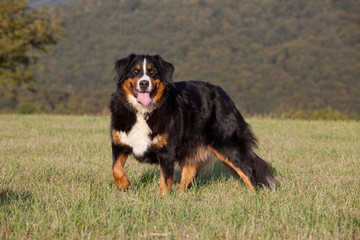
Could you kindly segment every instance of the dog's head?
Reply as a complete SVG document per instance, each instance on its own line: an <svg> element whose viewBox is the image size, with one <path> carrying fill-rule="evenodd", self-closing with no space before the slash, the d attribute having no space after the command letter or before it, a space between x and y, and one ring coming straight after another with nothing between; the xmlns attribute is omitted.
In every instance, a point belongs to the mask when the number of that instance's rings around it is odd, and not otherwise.
<svg viewBox="0 0 360 240"><path fill-rule="evenodd" d="M131 54L127 57L116 61L115 66L115 70L117 75L118 89L123 95L127 101L137 109L142 108L151 108L159 102L164 96L164 94L169 86L173 84L172 77L174 70L174 68L172 64L165 61L158 55L153 56L149 55L139 55Z"/></svg>

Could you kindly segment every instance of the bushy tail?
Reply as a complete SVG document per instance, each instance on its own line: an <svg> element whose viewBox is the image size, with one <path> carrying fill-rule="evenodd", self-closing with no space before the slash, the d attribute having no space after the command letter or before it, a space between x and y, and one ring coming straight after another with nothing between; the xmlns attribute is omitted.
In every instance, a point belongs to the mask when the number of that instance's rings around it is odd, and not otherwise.
<svg viewBox="0 0 360 240"><path fill-rule="evenodd" d="M272 187L275 185L274 178L274 177L267 162L262 159L256 155L255 156L253 160L255 173L254 176L257 187L263 185L267 187Z"/></svg>

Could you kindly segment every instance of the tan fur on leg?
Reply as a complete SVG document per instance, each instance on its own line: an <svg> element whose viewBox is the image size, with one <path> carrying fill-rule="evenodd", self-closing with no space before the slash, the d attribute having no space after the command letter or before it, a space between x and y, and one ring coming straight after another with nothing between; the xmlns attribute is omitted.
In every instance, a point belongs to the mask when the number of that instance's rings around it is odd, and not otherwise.
<svg viewBox="0 0 360 240"><path fill-rule="evenodd" d="M242 179L246 186L252 191L254 191L254 188L251 183L249 179L241 170L241 169L233 165L233 163L231 162L216 150L209 146L208 149L215 154L215 156L229 166L237 172Z"/></svg>
<svg viewBox="0 0 360 240"><path fill-rule="evenodd" d="M188 188L189 185L193 180L196 174L197 166L195 165L186 165L182 167L182 175L181 179L180 184L177 191L179 192L183 191L183 190Z"/></svg>
<svg viewBox="0 0 360 240"><path fill-rule="evenodd" d="M160 163L160 184L159 193L161 198L163 198L168 195L170 190L171 190L173 178L173 176L166 179L165 180L164 174Z"/></svg>
<svg viewBox="0 0 360 240"><path fill-rule="evenodd" d="M116 186L120 189L120 188L125 191L129 188L131 184L124 172L123 168L126 161L128 155L126 154L120 154L113 168L113 175Z"/></svg>

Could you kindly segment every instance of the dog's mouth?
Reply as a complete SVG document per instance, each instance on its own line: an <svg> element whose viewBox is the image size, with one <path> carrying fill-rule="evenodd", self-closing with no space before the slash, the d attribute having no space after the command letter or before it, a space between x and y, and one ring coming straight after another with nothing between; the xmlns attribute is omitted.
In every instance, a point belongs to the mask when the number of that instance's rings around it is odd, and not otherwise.
<svg viewBox="0 0 360 240"><path fill-rule="evenodd" d="M139 103L145 107L151 103L152 102L151 93L146 91L141 92L136 90L133 86L131 86L133 95L136 99L138 103Z"/></svg>

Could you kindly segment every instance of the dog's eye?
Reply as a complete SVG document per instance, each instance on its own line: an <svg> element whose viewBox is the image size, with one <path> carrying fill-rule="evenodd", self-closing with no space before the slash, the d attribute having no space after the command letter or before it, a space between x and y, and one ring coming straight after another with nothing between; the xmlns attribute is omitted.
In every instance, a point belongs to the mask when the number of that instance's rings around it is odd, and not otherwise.
<svg viewBox="0 0 360 240"><path fill-rule="evenodd" d="M132 72L136 74L139 73L139 70L135 69L133 69Z"/></svg>
<svg viewBox="0 0 360 240"><path fill-rule="evenodd" d="M150 74L154 75L155 74L155 70L150 70Z"/></svg>

